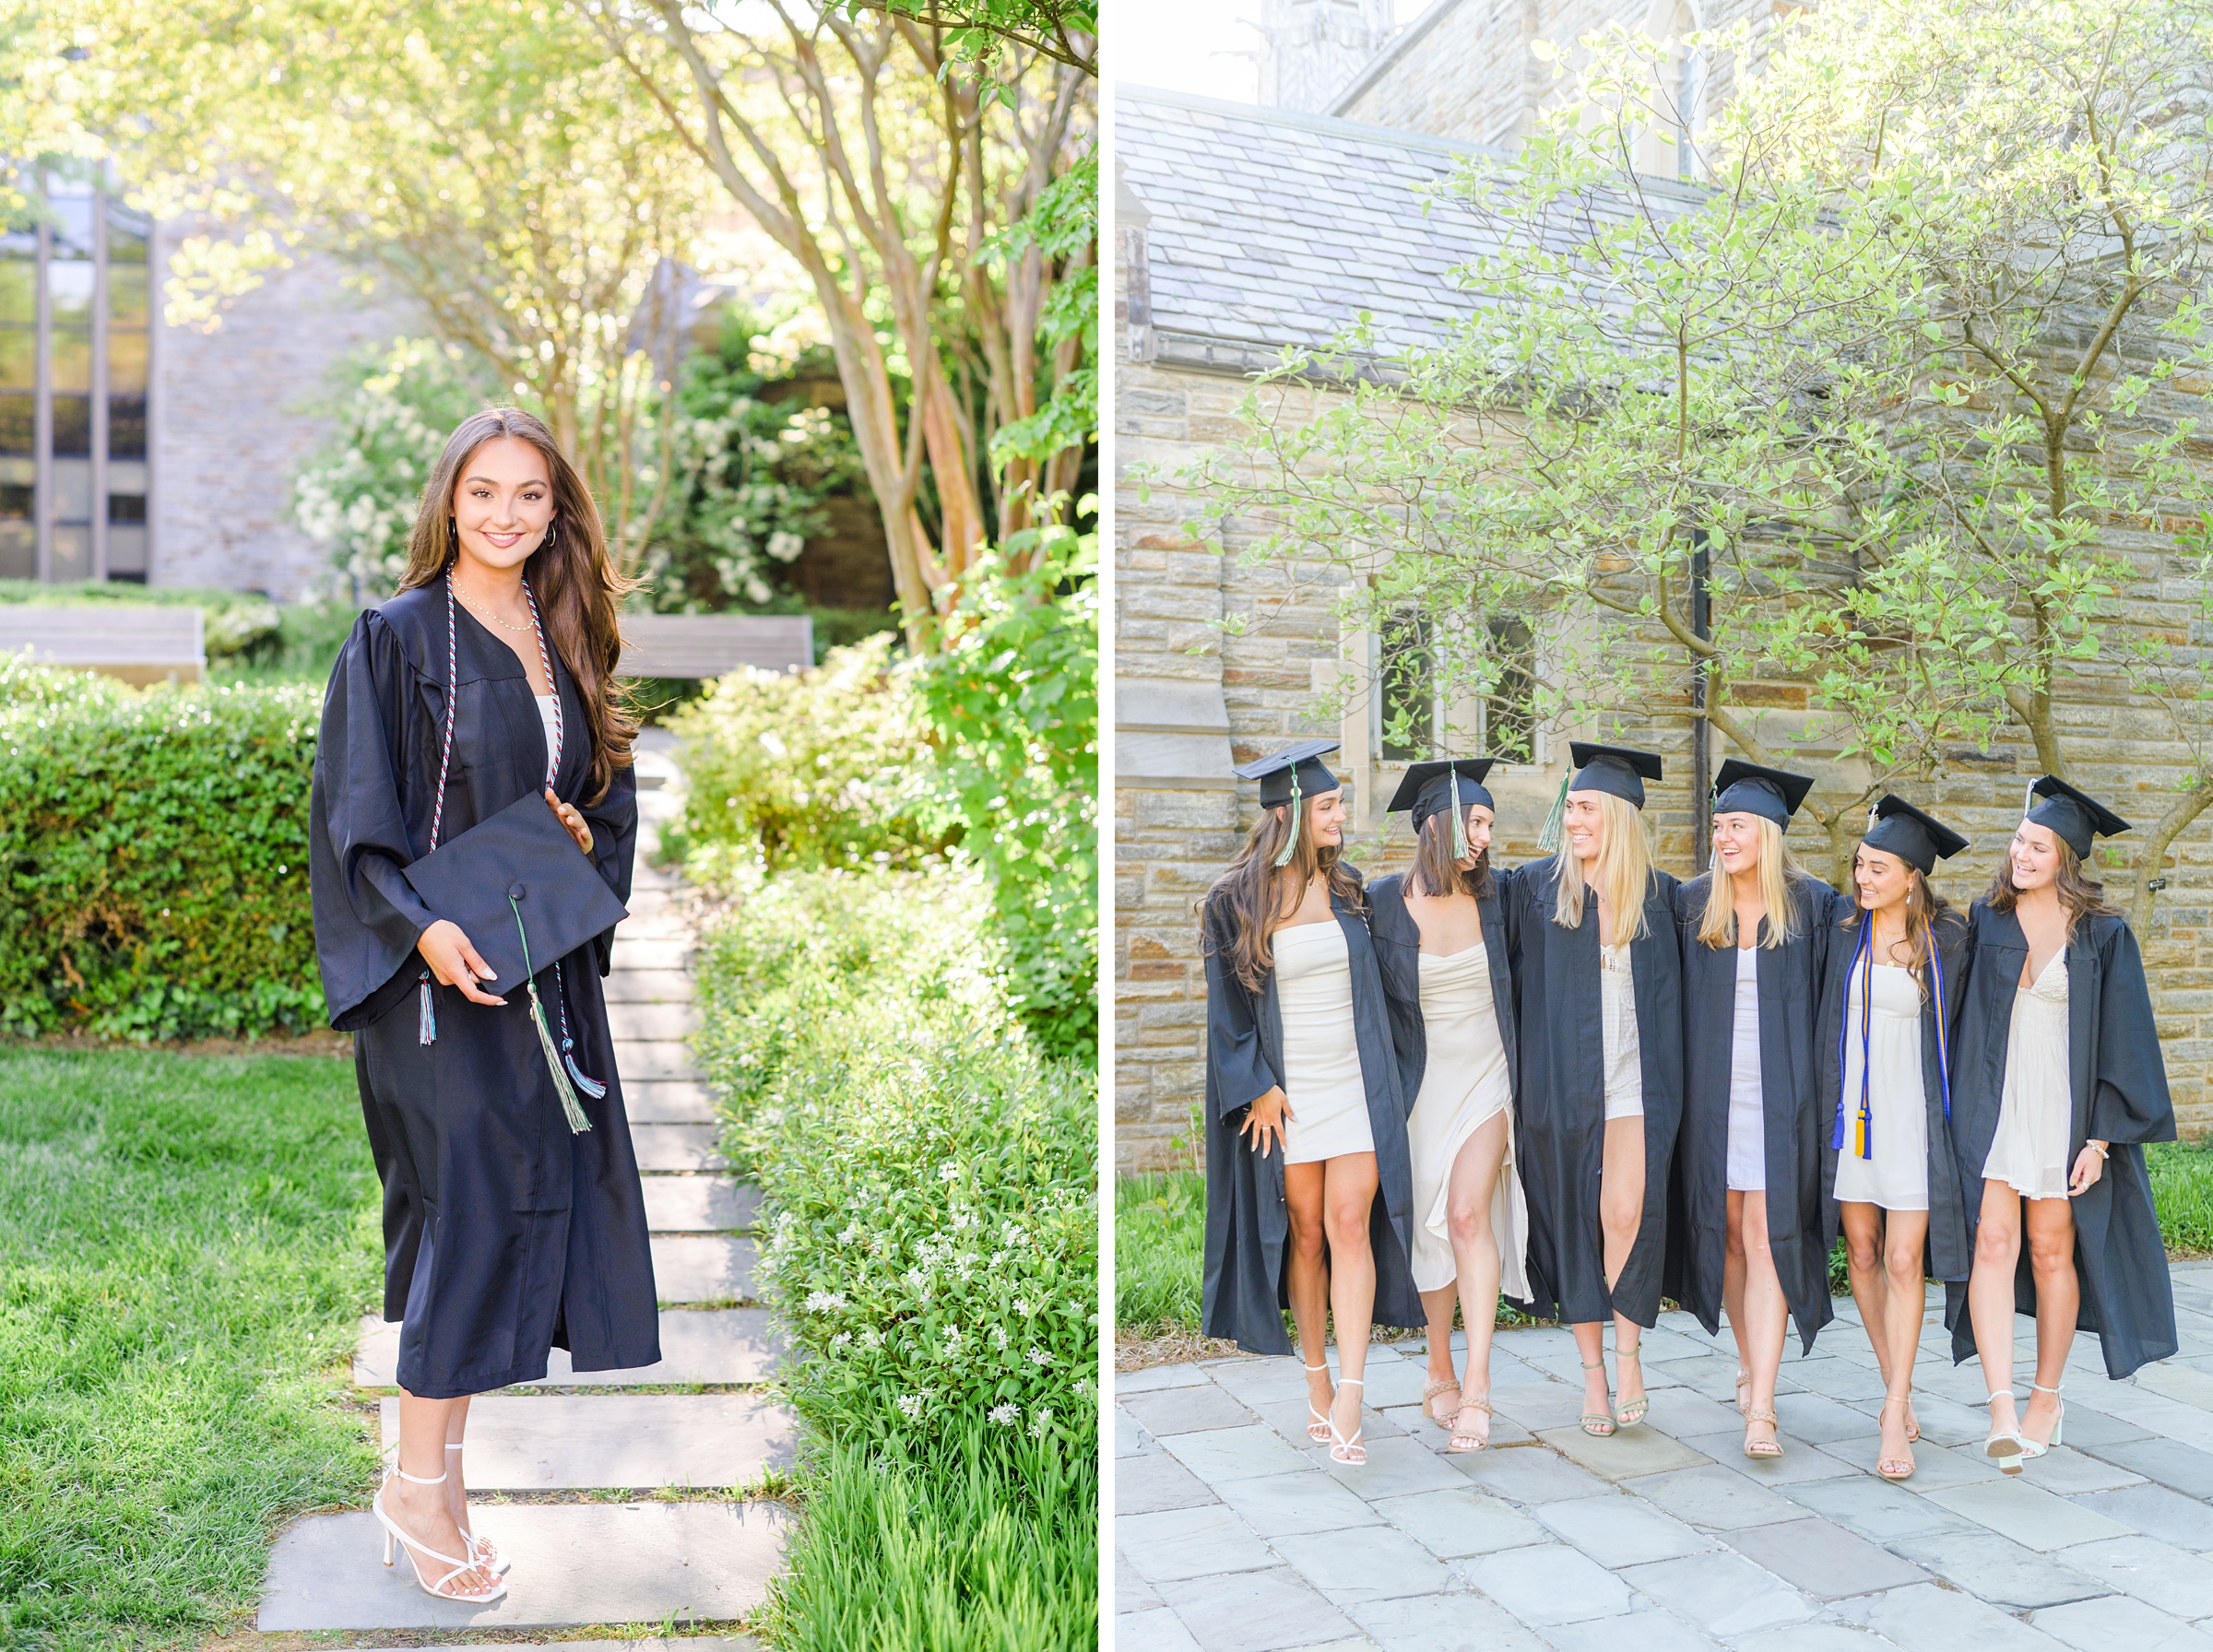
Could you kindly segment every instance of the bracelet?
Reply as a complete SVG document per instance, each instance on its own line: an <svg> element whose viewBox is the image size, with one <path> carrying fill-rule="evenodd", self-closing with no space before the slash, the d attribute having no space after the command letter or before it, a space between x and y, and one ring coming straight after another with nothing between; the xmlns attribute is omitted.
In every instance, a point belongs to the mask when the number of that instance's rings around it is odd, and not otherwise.
<svg viewBox="0 0 2213 1652"><path fill-rule="evenodd" d="M2107 1160L2110 1155L2110 1144L2102 1145L2093 1140L2086 1140L2086 1146L2098 1153L2101 1161Z"/></svg>

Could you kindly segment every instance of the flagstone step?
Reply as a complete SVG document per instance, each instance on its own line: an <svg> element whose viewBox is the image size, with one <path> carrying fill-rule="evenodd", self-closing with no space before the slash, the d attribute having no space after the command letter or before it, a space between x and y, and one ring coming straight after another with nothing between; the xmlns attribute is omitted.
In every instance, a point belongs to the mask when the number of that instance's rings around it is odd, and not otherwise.
<svg viewBox="0 0 2213 1652"><path fill-rule="evenodd" d="M619 1074L627 1079L693 1079L698 1075L690 1044L682 1039L647 1040L616 1037L612 1047Z"/></svg>
<svg viewBox="0 0 2213 1652"><path fill-rule="evenodd" d="M611 955L611 968L617 972L631 970L656 972L682 971L687 967L691 951L690 940L668 938L627 938L619 926Z"/></svg>
<svg viewBox="0 0 2213 1652"><path fill-rule="evenodd" d="M257 1626L261 1631L498 1627L550 1628L673 1620L678 1626L742 1622L759 1610L780 1563L790 1515L775 1503L480 1504L473 1513L478 1528L513 1560L506 1596L484 1606L437 1600L417 1587L405 1560L382 1567L382 1532L368 1511L307 1516L280 1535L270 1556Z"/></svg>
<svg viewBox="0 0 2213 1652"><path fill-rule="evenodd" d="M633 1121L631 1135L640 1170L649 1172L677 1172L728 1169L728 1162L717 1150L718 1125L655 1124Z"/></svg>
<svg viewBox="0 0 2213 1652"><path fill-rule="evenodd" d="M682 970L617 967L603 980L603 994L609 1004L624 1003L691 1002L693 996L692 977Z"/></svg>
<svg viewBox="0 0 2213 1652"><path fill-rule="evenodd" d="M675 1002L624 1003L609 1005L609 1021L612 1038L621 1044L645 1040L685 1042L700 1024L697 1010L689 1000ZM618 1050L618 1060L624 1052Z"/></svg>
<svg viewBox="0 0 2213 1652"><path fill-rule="evenodd" d="M718 1489L751 1482L765 1468L788 1466L797 1434L787 1413L749 1394L683 1395L488 1395L471 1401L464 1467L471 1491L534 1491L645 1488ZM382 1444L387 1457L397 1449L399 1399L388 1396L380 1401Z"/></svg>
<svg viewBox="0 0 2213 1652"><path fill-rule="evenodd" d="M659 1311L658 1338L663 1359L653 1366L577 1374L572 1367L567 1351L551 1350L547 1376L530 1386L605 1386L759 1383L770 1375L778 1349L767 1310L756 1307L704 1309L673 1307ZM361 1320L352 1375L357 1387L396 1387L399 1327L372 1315Z"/></svg>
<svg viewBox="0 0 2213 1652"><path fill-rule="evenodd" d="M749 1230L754 1226L760 1203L759 1189L732 1176L656 1174L641 1178L649 1231L656 1233L725 1233Z"/></svg>
<svg viewBox="0 0 2213 1652"><path fill-rule="evenodd" d="M751 1304L756 1296L755 1267L757 1255L754 1240L735 1235L654 1235L650 1241L658 1299L663 1304L708 1303Z"/></svg>
<svg viewBox="0 0 2213 1652"><path fill-rule="evenodd" d="M650 1080L633 1082L625 1078L621 1086L624 1109L633 1124L715 1123L718 1116L707 1087L698 1080Z"/></svg>

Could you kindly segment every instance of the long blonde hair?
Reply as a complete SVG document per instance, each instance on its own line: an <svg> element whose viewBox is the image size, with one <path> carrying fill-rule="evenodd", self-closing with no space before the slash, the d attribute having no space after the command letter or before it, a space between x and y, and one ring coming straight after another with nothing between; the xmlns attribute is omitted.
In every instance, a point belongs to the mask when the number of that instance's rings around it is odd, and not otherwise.
<svg viewBox="0 0 2213 1652"><path fill-rule="evenodd" d="M1797 938L1799 918L1792 894L1793 884L1807 876L1790 852L1780 826L1764 817L1755 816L1760 847L1756 873L1766 914L1766 937L1758 945L1778 949ZM1710 875L1707 903L1700 918L1697 939L1711 948L1737 945L1733 879L1716 864Z"/></svg>
<svg viewBox="0 0 2213 1652"><path fill-rule="evenodd" d="M1610 793L1598 794L1603 835L1595 878L1603 898L1614 915L1614 945L1624 945L1646 935L1644 903L1651 885L1651 856L1640 808ZM1565 927L1579 928L1582 921L1585 883L1582 867L1564 839L1555 857L1557 890L1554 921Z"/></svg>

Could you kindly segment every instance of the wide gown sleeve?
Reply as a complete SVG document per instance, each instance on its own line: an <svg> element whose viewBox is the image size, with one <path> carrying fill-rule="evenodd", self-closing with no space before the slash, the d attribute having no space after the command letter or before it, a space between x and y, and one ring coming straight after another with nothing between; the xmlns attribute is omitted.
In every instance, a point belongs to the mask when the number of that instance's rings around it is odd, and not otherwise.
<svg viewBox="0 0 2213 1652"><path fill-rule="evenodd" d="M331 1026L341 1031L358 1030L389 1008L385 988L411 963L418 938L434 919L401 874L417 856L408 832L399 789L405 721L417 679L394 631L377 614L368 612L358 620L340 655L326 690L312 780L310 872L317 950Z"/></svg>
<svg viewBox="0 0 2213 1652"><path fill-rule="evenodd" d="M1226 925L1217 921L1213 902L1210 901L1206 919L1205 966L1209 1057L1215 1078L1219 1116L1227 1119L1249 1106L1279 1084L1277 1077L1270 1071L1263 1053L1250 997L1228 967Z"/></svg>
<svg viewBox="0 0 2213 1652"><path fill-rule="evenodd" d="M579 805L579 811L592 830L594 864L617 898L627 905L632 886L638 818L635 768L626 766L615 769L605 796L595 803ZM612 929L595 939L594 953L599 974L604 977L611 971Z"/></svg>
<svg viewBox="0 0 2213 1652"><path fill-rule="evenodd" d="M2112 1143L2135 1143L2174 1140L2178 1132L2138 943L2125 923L2116 923L2102 971L2098 1021L2097 1063L2089 1110L2089 1137Z"/></svg>

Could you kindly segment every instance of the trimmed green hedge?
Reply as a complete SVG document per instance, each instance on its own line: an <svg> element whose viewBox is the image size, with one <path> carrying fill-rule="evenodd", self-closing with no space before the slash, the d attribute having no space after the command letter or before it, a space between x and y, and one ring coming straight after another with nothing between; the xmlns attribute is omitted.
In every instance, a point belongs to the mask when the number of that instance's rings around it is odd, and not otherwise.
<svg viewBox="0 0 2213 1652"><path fill-rule="evenodd" d="M0 1029L27 1035L66 1030L137 1040L306 1031L323 1021L308 888L306 820L320 691L306 685L131 689L105 678L30 667L16 655L0 655Z"/></svg>

